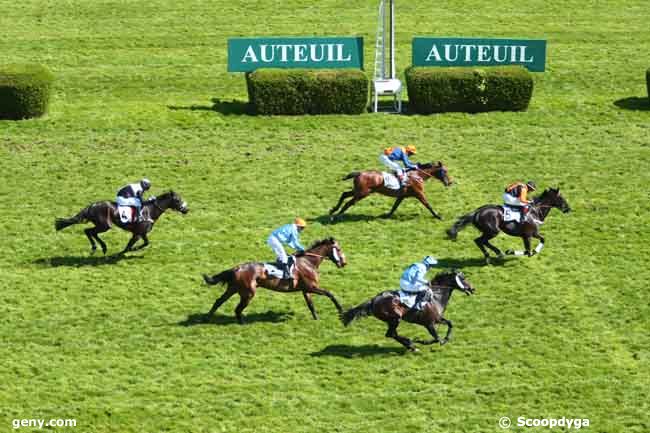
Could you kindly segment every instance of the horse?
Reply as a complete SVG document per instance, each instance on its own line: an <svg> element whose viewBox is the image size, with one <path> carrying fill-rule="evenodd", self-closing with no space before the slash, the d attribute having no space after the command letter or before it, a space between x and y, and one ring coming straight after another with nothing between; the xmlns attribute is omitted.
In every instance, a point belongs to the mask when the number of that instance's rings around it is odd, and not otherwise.
<svg viewBox="0 0 650 433"><path fill-rule="evenodd" d="M338 202L329 212L331 221L341 215L349 208L372 193L376 193L397 198L391 209L384 217L390 218L406 197L416 197L430 212L434 218L442 219L440 215L431 207L424 193L424 181L434 177L439 180L447 187L451 185L452 181L448 175L448 168L439 160L436 164L430 163L418 164L417 168L407 172L408 182L406 186L397 190L387 188L384 184L384 178L381 171L372 170L359 172L352 172L341 179L345 180L353 179L354 185L353 189L342 193ZM341 207L345 199L352 197L342 208ZM333 214L341 208L338 214Z"/></svg>
<svg viewBox="0 0 650 433"><path fill-rule="evenodd" d="M338 242L333 238L328 238L317 242L307 250L295 255L295 270L292 280L283 280L268 274L263 263L257 262L244 263L212 276L203 275L204 281L209 285L222 284L226 286L226 291L215 302L205 317L206 322L210 319L220 306L237 292L241 300L234 311L239 324L244 324L242 313L254 297L259 287L285 293L301 291L314 319L319 319L312 301L312 294L318 294L328 297L334 304L338 311L342 313L342 307L333 294L319 286L319 267L323 260L329 258L338 268L342 268L347 264L345 256Z"/></svg>
<svg viewBox="0 0 650 433"><path fill-rule="evenodd" d="M410 308L400 302L399 291L386 291L379 294L367 301L347 311L340 316L341 320L346 327L354 320L371 315L389 324L385 336L394 339L411 351L418 351L413 342L428 345L436 343L444 345L451 339L453 326L452 322L443 316L452 294L455 289L459 289L467 295L471 295L476 291L465 277L463 273L457 270L438 273L429 283L429 289L425 294L423 301L428 301L421 310ZM429 340L422 340L418 339L412 340L397 333L397 328L402 320L424 326L433 338ZM447 334L441 341L434 326L440 323L447 324Z"/></svg>
<svg viewBox="0 0 650 433"><path fill-rule="evenodd" d="M185 214L189 211L187 204L175 191L170 191L142 203L142 216L148 216L151 221L142 221L124 224L119 217L116 203L109 201L101 201L93 203L71 218L56 218L54 228L58 231L72 225L84 222L91 222L95 226L83 230L91 243L91 255L96 252L96 240L100 245L104 255L107 251L106 243L97 235L111 229L113 224L132 233L132 237L120 255L129 251L142 249L149 245L148 234L152 229L155 222L167 209L172 209ZM133 245L142 237L143 244L133 249Z"/></svg>
<svg viewBox="0 0 650 433"><path fill-rule="evenodd" d="M456 240L458 232L471 223L483 234L474 240L474 241L484 255L487 264L490 260L490 256L485 247L489 248L500 258L504 256L500 249L488 242L502 231L511 236L522 237L525 251L506 250L506 255L524 255L531 257L541 252L546 240L539 232L539 227L545 220L552 208L558 208L565 214L572 210L560 193L559 188L549 188L531 201L529 213L525 221L521 223L514 221L504 222L503 207L498 205L486 205L460 217L447 233L451 240ZM531 238L537 238L539 242L535 249L531 252Z"/></svg>

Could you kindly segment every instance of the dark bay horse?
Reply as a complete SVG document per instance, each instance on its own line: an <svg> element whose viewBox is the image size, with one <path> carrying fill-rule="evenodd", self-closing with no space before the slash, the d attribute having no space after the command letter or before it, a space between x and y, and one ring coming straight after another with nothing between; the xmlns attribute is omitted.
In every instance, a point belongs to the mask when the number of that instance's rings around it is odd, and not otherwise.
<svg viewBox="0 0 650 433"><path fill-rule="evenodd" d="M347 311L340 316L344 325L348 326L353 320L371 315L389 324L385 336L394 339L411 351L418 351L413 343L426 344L440 343L442 345L449 341L452 335L452 322L444 317L444 313L453 291L457 288L468 295L472 294L476 291L467 280L462 272L455 270L437 274L429 283L430 289L426 299L429 301L422 310L412 309L401 303L399 293L395 291L382 292L370 300ZM402 319L425 327L432 337L432 340L414 340L398 335L397 329ZM440 323L447 324L447 334L441 341L434 326Z"/></svg>
<svg viewBox="0 0 650 433"><path fill-rule="evenodd" d="M312 300L312 293L327 296L334 304L339 312L343 311L342 307L332 293L320 287L319 282L319 267L323 260L329 258L339 268L346 266L346 258L335 238L329 238L316 243L303 253L296 254L296 262L294 276L294 280L282 280L267 274L263 263L257 262L244 263L210 277L204 274L204 281L209 285L222 284L226 285L226 291L216 300L206 317L208 321L220 306L236 293L239 293L240 301L235 310L237 320L243 324L243 318L242 313L256 294L258 287L262 287L279 292L292 292L301 291L314 319L318 319Z"/></svg>
<svg viewBox="0 0 650 433"><path fill-rule="evenodd" d="M527 219L522 223L515 221L504 222L503 207L498 205L486 205L474 211L459 218L456 223L446 232L451 239L455 240L459 231L471 223L483 234L474 240L484 255L487 264L489 262L490 256L487 250L486 246L494 252L498 257L502 257L504 253L488 241L493 238L501 231L511 236L522 237L525 251L515 251L507 250L506 254L532 256L540 252L544 246L545 239L539 232L539 225L544 222L552 208L558 208L564 213L570 212L571 208L560 193L559 188L548 188L540 196L532 199ZM531 238L535 238L540 241L535 250L531 251Z"/></svg>
<svg viewBox="0 0 650 433"><path fill-rule="evenodd" d="M415 197L428 209L435 218L441 219L440 215L433 210L424 193L424 182L432 177L440 180L447 188L452 182L449 177L447 168L439 160L436 164L431 163L419 164L417 168L407 173L409 179L406 187L399 190L389 189L384 186L383 172L374 170L350 173L341 180L353 179L354 185L353 189L342 193L338 202L329 212L332 219L343 214L347 209L372 193L377 193L396 198L394 205L384 217L391 217L404 199L410 197ZM351 198L341 209L344 199ZM338 214L334 215L340 207Z"/></svg>
<svg viewBox="0 0 650 433"><path fill-rule="evenodd" d="M96 202L81 210L77 215L67 219L61 218L55 220L55 227L57 231L74 224L89 222L95 225L84 230L91 244L91 254L96 251L95 239L100 245L103 253L106 254L107 248L103 240L99 238L98 234L110 230L114 224L123 229L132 233L132 236L125 248L121 253L146 247L149 243L147 235L152 229L155 222L167 209L172 209L185 214L189 211L186 203L176 192L170 191L143 202L142 209L142 215L150 218L153 222L145 221L127 224L123 224L120 220L115 202L107 201ZM133 250L133 246L141 237L144 243Z"/></svg>

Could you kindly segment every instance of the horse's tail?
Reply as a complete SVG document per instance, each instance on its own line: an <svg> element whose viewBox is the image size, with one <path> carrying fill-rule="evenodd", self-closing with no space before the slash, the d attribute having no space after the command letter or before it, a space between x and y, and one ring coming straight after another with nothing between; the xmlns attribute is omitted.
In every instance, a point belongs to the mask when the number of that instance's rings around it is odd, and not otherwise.
<svg viewBox="0 0 650 433"><path fill-rule="evenodd" d="M458 232L460 232L462 229L473 221L477 211L472 212L467 214L460 217L447 232L448 237L452 240L456 240Z"/></svg>
<svg viewBox="0 0 650 433"><path fill-rule="evenodd" d="M235 273L233 269L229 269L223 272L216 274L211 277L203 273L203 278L205 282L209 285L224 284L231 282L235 277Z"/></svg>
<svg viewBox="0 0 650 433"><path fill-rule="evenodd" d="M374 298L366 302L344 312L339 316L344 326L348 326L352 321L368 316L372 314L373 304Z"/></svg>
<svg viewBox="0 0 650 433"><path fill-rule="evenodd" d="M360 172L356 171L353 171L341 179L343 181L355 178L360 175Z"/></svg>
<svg viewBox="0 0 650 433"><path fill-rule="evenodd" d="M89 208L87 207L82 209L78 214L70 218L57 218L55 221L55 227L56 231L61 230L71 225L77 224L86 221L88 218L88 212Z"/></svg>

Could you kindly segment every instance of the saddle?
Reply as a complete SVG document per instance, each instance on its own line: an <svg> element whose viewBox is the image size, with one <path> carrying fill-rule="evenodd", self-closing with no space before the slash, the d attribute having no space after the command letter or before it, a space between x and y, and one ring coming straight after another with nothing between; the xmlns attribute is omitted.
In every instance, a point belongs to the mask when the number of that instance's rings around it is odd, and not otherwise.
<svg viewBox="0 0 650 433"><path fill-rule="evenodd" d="M400 182L396 175L386 172L382 172L384 185L387 189L396 190L400 190L401 186Z"/></svg>
<svg viewBox="0 0 650 433"><path fill-rule="evenodd" d="M506 205L502 205L501 207L503 211L504 222L508 222L513 221L519 222L521 217L521 212L516 208L511 207Z"/></svg>
<svg viewBox="0 0 650 433"><path fill-rule="evenodd" d="M408 292L404 291L400 289L400 290L394 292L399 298L401 303L407 307L412 310L422 311L425 307L425 306L433 301L433 292L429 289L416 293Z"/></svg>
<svg viewBox="0 0 650 433"><path fill-rule="evenodd" d="M283 275L282 269L277 262L265 262L263 264L265 271L269 277L275 278L282 279ZM295 264L296 261L293 255L289 257L288 263L289 265L289 273L293 276L295 276L296 265Z"/></svg>

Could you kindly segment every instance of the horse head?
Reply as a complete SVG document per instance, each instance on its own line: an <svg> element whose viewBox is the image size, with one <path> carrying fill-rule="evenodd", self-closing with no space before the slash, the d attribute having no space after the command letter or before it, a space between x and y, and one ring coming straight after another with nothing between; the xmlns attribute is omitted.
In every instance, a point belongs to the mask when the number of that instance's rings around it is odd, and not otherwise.
<svg viewBox="0 0 650 433"><path fill-rule="evenodd" d="M567 213L571 211L571 209L568 203L560 193L559 187L557 188L550 188L544 191L537 200L539 205L545 205L551 207L557 208L563 212L563 213Z"/></svg>
<svg viewBox="0 0 650 433"><path fill-rule="evenodd" d="M439 160L436 164L432 163L426 163L418 165L418 169L426 174L430 177L433 177L441 181L446 187L450 186L453 182L449 176L447 167Z"/></svg>
<svg viewBox="0 0 650 433"><path fill-rule="evenodd" d="M339 268L345 267L347 263L346 258L337 240L332 237L314 243L306 252L296 255L299 256L304 255L309 256L311 255L324 258L328 258Z"/></svg>
<svg viewBox="0 0 650 433"><path fill-rule="evenodd" d="M470 295L474 293L475 289L472 285L466 278L463 272L456 269L451 270L451 271L439 273L431 280L430 285L433 286L439 286L448 287L451 291L458 289L465 293L466 295Z"/></svg>
<svg viewBox="0 0 650 433"><path fill-rule="evenodd" d="M154 199L154 203L162 209L166 209L170 208L185 214L189 211L187 204L181 197L177 192L171 191L165 193Z"/></svg>

